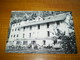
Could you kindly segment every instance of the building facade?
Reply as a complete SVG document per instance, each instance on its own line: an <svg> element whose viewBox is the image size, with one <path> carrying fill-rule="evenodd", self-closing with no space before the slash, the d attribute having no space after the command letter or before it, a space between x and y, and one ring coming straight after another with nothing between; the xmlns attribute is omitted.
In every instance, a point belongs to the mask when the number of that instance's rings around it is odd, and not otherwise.
<svg viewBox="0 0 80 60"><path fill-rule="evenodd" d="M46 19L44 19L39 16L38 16L33 20L29 21L31 20L23 21L22 21L18 23L12 24L10 33L8 41L7 46L10 46L11 42L12 44L12 45L16 47L17 46L27 46L31 44L34 45L36 44L40 46L44 46L42 45L48 46L54 43L54 38L52 37L56 37L57 38L57 35L55 34L59 33L59 30L62 34L63 33L67 36L69 36L70 31L68 27L69 27L70 20L71 16L70 18L69 14L63 13L64 14L60 14L55 16L49 16L44 18ZM62 40L58 39L57 39L57 41L58 45L57 43L56 47L59 46L61 45L58 43L59 42Z"/></svg>

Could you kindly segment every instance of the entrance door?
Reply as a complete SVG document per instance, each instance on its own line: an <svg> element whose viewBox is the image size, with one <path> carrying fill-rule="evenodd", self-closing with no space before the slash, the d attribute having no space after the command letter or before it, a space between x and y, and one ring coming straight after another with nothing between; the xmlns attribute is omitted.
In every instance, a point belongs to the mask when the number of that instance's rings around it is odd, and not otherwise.
<svg viewBox="0 0 80 60"><path fill-rule="evenodd" d="M33 45L37 43L35 41L31 41L32 46Z"/></svg>
<svg viewBox="0 0 80 60"><path fill-rule="evenodd" d="M35 41L33 41L31 42L32 48L33 49L38 48L35 46L37 46Z"/></svg>

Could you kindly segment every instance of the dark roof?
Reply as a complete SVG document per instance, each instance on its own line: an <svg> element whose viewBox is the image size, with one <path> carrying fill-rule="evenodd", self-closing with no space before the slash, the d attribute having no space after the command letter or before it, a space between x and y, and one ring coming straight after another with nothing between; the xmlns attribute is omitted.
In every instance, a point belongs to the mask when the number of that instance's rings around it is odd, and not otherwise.
<svg viewBox="0 0 80 60"><path fill-rule="evenodd" d="M59 21L64 20L66 18L66 14L64 13L65 14L61 14L54 16L45 17L45 20L32 22L21 25L20 27L27 26L35 25L39 24L43 24L46 23ZM49 18L49 19L48 20L48 18Z"/></svg>

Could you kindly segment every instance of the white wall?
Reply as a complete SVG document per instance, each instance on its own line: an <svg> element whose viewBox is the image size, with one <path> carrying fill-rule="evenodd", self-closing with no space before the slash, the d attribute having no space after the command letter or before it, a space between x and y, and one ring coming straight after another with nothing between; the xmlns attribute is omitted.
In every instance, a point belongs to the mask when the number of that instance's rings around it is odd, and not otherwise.
<svg viewBox="0 0 80 60"><path fill-rule="evenodd" d="M48 38L47 31L50 31L50 37L53 37L57 33L57 30L56 30L57 28L61 30L61 32L65 32L66 35L69 36L69 28L68 28L68 25L66 23L69 23L69 21L68 20L71 20L69 19L69 16L66 17L65 22L60 23L60 25L57 25L56 22L52 23L49 24L49 28L47 28L47 24L40 24L40 29L38 29L38 25L34 25L34 26L32 26L32 29L30 30L30 26L25 28L25 30L23 30L23 28L20 27L21 25L19 26L19 23L14 24L15 26L12 25L11 32L10 33L9 41L14 41L14 40L19 39L21 40L21 39L33 39L33 40L37 38L37 39L41 39L41 38ZM39 40L36 40L36 42L42 44L44 43ZM48 44L52 42L51 40L50 41L48 40L46 42ZM25 22L22 22L20 24L25 25ZM31 37L29 37L29 33L31 33ZM18 28L20 28L20 31L17 30ZM23 38L23 34L26 34L24 35L24 38ZM31 40L30 41L28 40L30 44ZM14 31L12 31L12 29L14 29ZM18 34L18 37L17 37L17 34ZM12 38L11 35L13 35ZM16 31L15 31L16 28ZM65 23L65 22L67 22ZM52 34L52 33L54 33ZM15 35L15 37L14 36Z"/></svg>

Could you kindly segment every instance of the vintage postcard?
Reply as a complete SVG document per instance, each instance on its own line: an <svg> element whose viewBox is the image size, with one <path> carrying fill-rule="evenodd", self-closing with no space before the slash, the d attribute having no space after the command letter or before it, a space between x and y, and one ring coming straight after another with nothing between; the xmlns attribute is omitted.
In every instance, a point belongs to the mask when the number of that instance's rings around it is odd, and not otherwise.
<svg viewBox="0 0 80 60"><path fill-rule="evenodd" d="M8 34L8 38L6 44L6 52L9 53L40 53L55 54L73 54L77 53L76 44L75 34L74 30L74 26L73 22L72 13L71 11L13 11L11 12L10 25Z"/></svg>

